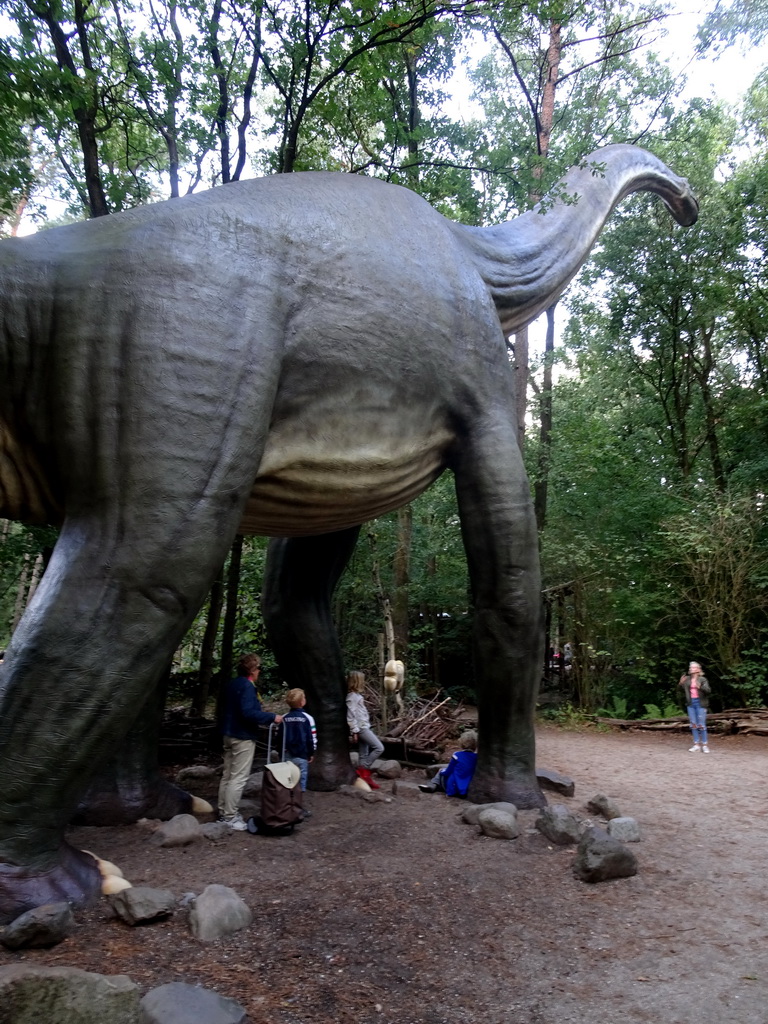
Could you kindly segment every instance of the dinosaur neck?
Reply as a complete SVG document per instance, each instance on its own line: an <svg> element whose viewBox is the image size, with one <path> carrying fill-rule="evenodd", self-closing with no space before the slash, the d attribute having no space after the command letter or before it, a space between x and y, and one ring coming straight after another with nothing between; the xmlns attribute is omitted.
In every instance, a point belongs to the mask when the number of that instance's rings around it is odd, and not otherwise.
<svg viewBox="0 0 768 1024"><path fill-rule="evenodd" d="M471 257L492 295L504 332L509 334L524 326L555 302L584 262L611 212L622 199L636 191L653 191L661 196L680 224L691 224L696 220L697 206L687 182L673 174L665 165L648 151L629 145L615 145L596 151L586 158L583 166L570 171L560 182L558 193L577 200L574 204L555 199L551 204L545 203L507 223L487 228L468 228L457 224L460 235L471 250Z"/></svg>

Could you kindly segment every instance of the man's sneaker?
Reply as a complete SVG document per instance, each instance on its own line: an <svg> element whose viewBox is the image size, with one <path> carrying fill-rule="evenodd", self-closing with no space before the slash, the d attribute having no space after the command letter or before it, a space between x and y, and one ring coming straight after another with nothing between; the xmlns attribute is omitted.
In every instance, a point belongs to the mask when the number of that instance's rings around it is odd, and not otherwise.
<svg viewBox="0 0 768 1024"><path fill-rule="evenodd" d="M233 818L224 819L225 823L232 829L236 831L247 831L247 824L239 813L232 817Z"/></svg>
<svg viewBox="0 0 768 1024"><path fill-rule="evenodd" d="M306 820L312 816L312 812L307 809L301 809L300 816L299 820L302 821Z"/></svg>
<svg viewBox="0 0 768 1024"><path fill-rule="evenodd" d="M697 743L690 748L689 747L689 752L697 752L701 750L701 746Z"/></svg>
<svg viewBox="0 0 768 1024"><path fill-rule="evenodd" d="M704 744L702 748L702 752L707 754L710 752L709 748L707 744Z"/></svg>
<svg viewBox="0 0 768 1024"><path fill-rule="evenodd" d="M420 792L431 793L437 792L439 787L436 783L430 782L417 785Z"/></svg>

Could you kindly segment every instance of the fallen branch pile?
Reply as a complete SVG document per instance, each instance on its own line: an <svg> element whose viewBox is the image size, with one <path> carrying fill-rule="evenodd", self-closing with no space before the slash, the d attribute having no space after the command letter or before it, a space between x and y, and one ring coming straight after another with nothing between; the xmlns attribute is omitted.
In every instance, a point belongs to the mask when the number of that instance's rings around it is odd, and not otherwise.
<svg viewBox="0 0 768 1024"><path fill-rule="evenodd" d="M768 735L768 708L743 708L741 709L730 709L707 715L707 728L710 732L723 735L734 734L743 734ZM626 720L609 718L595 718L599 724L623 730L640 730L682 732L689 730L689 722L686 715L672 718L658 719Z"/></svg>
<svg viewBox="0 0 768 1024"><path fill-rule="evenodd" d="M443 749L447 742L456 739L466 724L459 721L463 705L454 703L439 690L432 698L410 698L403 702L403 707L395 712L396 717L391 717L393 709L391 705L387 733L381 737L389 755L401 761L420 764L433 763L441 759ZM383 698L381 693L376 694L370 687L365 696L372 716L381 721L381 705Z"/></svg>

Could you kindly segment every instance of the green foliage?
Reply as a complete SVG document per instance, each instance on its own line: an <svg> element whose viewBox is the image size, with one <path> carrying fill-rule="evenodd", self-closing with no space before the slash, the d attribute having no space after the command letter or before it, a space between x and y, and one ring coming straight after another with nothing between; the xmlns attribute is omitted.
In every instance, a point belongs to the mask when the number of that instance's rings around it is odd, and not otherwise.
<svg viewBox="0 0 768 1024"><path fill-rule="evenodd" d="M663 719L680 717L681 711L679 707L672 702L668 702L661 708L655 704L644 704L645 714L640 717L647 720L656 719Z"/></svg>
<svg viewBox="0 0 768 1024"><path fill-rule="evenodd" d="M538 710L538 716L541 720L553 723L567 729L581 729L594 724L594 716L569 702L557 707Z"/></svg>
<svg viewBox="0 0 768 1024"><path fill-rule="evenodd" d="M627 704L627 698L612 695L610 704L603 708L597 709L596 714L600 717L607 717L619 719L627 719L629 716Z"/></svg>

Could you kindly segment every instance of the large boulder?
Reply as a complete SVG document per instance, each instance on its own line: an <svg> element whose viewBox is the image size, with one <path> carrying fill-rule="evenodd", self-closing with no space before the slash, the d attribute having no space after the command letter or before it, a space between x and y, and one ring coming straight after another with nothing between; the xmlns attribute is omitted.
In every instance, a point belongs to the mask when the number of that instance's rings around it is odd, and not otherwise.
<svg viewBox="0 0 768 1024"><path fill-rule="evenodd" d="M0 968L0 1020L9 1024L140 1024L140 989L132 980L122 975L104 976L69 967L41 967L22 964L15 964Z"/></svg>

